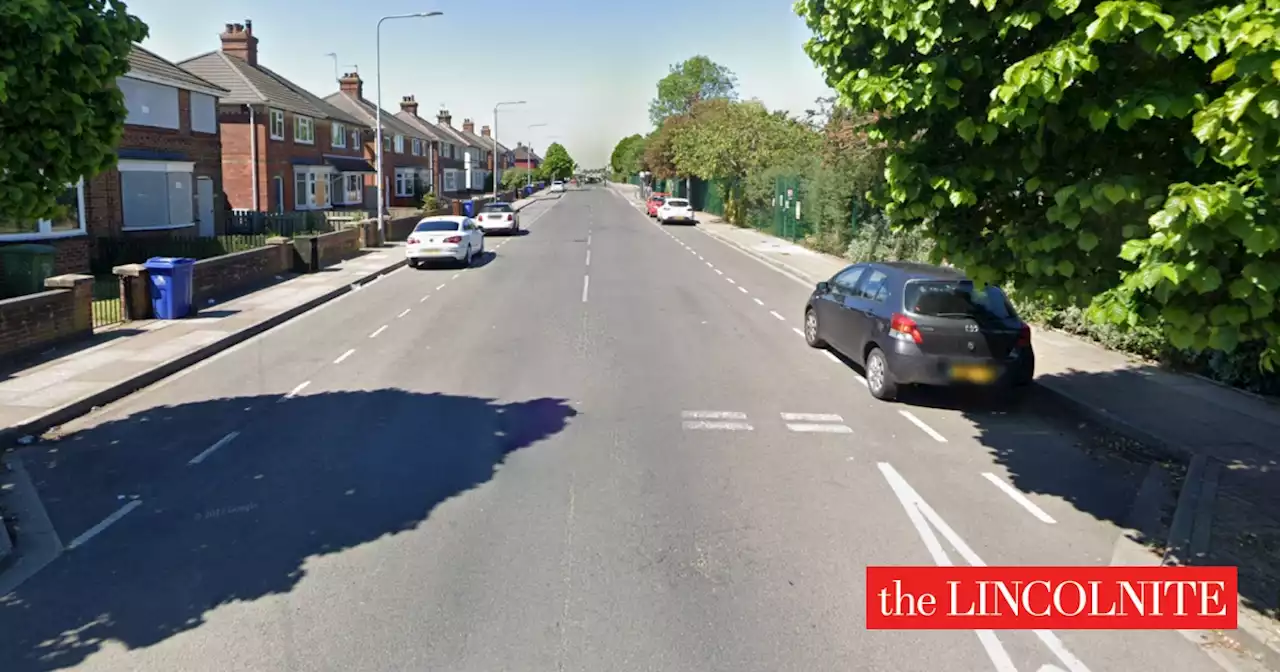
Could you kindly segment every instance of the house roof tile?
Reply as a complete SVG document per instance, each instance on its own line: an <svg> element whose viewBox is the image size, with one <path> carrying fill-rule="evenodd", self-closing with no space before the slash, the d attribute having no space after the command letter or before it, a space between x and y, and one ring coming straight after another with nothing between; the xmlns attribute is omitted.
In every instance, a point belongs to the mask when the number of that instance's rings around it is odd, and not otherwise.
<svg viewBox="0 0 1280 672"><path fill-rule="evenodd" d="M231 93L226 89L189 72L177 65L138 45L133 45L128 58L130 65L130 74L171 83L181 88L221 96Z"/></svg>
<svg viewBox="0 0 1280 672"><path fill-rule="evenodd" d="M323 100L334 107L361 120L361 123L375 129L377 122L376 115L377 106L372 102L340 91L326 96ZM389 130L393 133L428 140L434 139L429 135L406 123L390 112L384 109L382 113L382 122L384 129L384 133Z"/></svg>
<svg viewBox="0 0 1280 672"><path fill-rule="evenodd" d="M409 126L416 129L424 136L433 141L439 142L443 139L444 135L442 131L434 124L426 120L411 114L403 110L393 115L399 120Z"/></svg>
<svg viewBox="0 0 1280 672"><path fill-rule="evenodd" d="M254 66L240 58L228 55L220 51L214 51L179 62L180 67L229 91L223 102L235 104L266 104L296 113L317 118L331 119L364 127L365 122L346 112L322 100L302 87L261 65Z"/></svg>

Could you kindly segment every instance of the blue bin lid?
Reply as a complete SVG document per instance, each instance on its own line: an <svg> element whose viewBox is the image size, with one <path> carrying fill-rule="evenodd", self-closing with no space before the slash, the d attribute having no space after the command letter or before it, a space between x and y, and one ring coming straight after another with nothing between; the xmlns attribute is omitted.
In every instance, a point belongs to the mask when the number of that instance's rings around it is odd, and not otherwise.
<svg viewBox="0 0 1280 672"><path fill-rule="evenodd" d="M196 259L179 257L150 257L143 265L149 269L171 269L183 265L194 263Z"/></svg>

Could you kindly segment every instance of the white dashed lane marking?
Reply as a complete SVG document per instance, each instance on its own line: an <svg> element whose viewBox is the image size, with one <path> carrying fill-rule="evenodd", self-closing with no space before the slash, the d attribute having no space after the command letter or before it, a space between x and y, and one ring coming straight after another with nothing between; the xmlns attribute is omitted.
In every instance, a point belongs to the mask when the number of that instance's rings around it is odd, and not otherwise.
<svg viewBox="0 0 1280 672"><path fill-rule="evenodd" d="M946 443L947 439L911 412L904 409L899 411L900 414L927 434L938 442Z"/></svg>
<svg viewBox="0 0 1280 672"><path fill-rule="evenodd" d="M755 428L747 422L703 420L687 420L682 422L682 428L692 430L710 430L733 431L751 431Z"/></svg>
<svg viewBox="0 0 1280 672"><path fill-rule="evenodd" d="M770 313L772 315L777 319L781 321L785 321L786 318L780 314L776 311L771 310Z"/></svg>
<svg viewBox="0 0 1280 672"><path fill-rule="evenodd" d="M353 354L355 353L355 349L349 349L333 361L333 364L340 364Z"/></svg>
<svg viewBox="0 0 1280 672"><path fill-rule="evenodd" d="M375 338L382 333L388 328L388 325L383 325L369 335L369 338Z"/></svg>
<svg viewBox="0 0 1280 672"><path fill-rule="evenodd" d="M683 411L681 416L687 419L726 419L745 420L747 417L746 413L730 411Z"/></svg>
<svg viewBox="0 0 1280 672"><path fill-rule="evenodd" d="M411 310L410 308L406 308L406 309L397 315L397 318L402 318L406 316Z"/></svg>
<svg viewBox="0 0 1280 672"><path fill-rule="evenodd" d="M1042 522L1049 524L1056 524L1056 520L1050 516L1022 493L1011 485L992 473L987 472L982 474L985 479L989 481L1035 517Z"/></svg>
<svg viewBox="0 0 1280 672"><path fill-rule="evenodd" d="M758 298L753 297L753 299L758 305L763 306L764 304L762 300Z"/></svg>
<svg viewBox="0 0 1280 672"><path fill-rule="evenodd" d="M792 331L799 336L804 337L804 332L798 328L794 327L793 326Z"/></svg>
<svg viewBox="0 0 1280 672"><path fill-rule="evenodd" d="M293 398L305 389L310 383L310 381L304 381L298 385L280 399L279 401L283 402Z"/></svg>
<svg viewBox="0 0 1280 672"><path fill-rule="evenodd" d="M239 431L232 431L223 437L206 449L189 460L189 465L195 465L201 463L210 455L233 441L239 435Z"/></svg>
<svg viewBox="0 0 1280 672"><path fill-rule="evenodd" d="M745 288L741 286L738 286L739 291L740 291L743 293L748 293L748 290Z"/></svg>

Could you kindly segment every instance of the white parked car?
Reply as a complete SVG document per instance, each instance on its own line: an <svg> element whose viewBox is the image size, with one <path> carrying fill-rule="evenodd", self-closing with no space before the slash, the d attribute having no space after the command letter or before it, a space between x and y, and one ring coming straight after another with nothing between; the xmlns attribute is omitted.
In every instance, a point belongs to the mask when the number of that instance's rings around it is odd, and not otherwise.
<svg viewBox="0 0 1280 672"><path fill-rule="evenodd" d="M552 182L550 189L551 192L555 193L564 192L565 188L564 181L557 180Z"/></svg>
<svg viewBox="0 0 1280 672"><path fill-rule="evenodd" d="M420 268L428 262L435 260L450 260L469 266L476 257L484 253L484 232L471 218L463 216L437 216L421 219L407 239L406 254L411 267Z"/></svg>
<svg viewBox="0 0 1280 672"><path fill-rule="evenodd" d="M690 203L687 199L673 198L667 198L657 210L657 218L660 224L666 224L672 222L683 222L691 224L696 224L696 220L694 212Z"/></svg>
<svg viewBox="0 0 1280 672"><path fill-rule="evenodd" d="M476 219L484 232L501 231L511 234L516 234L520 231L519 214L510 203L502 202L495 202L485 205Z"/></svg>

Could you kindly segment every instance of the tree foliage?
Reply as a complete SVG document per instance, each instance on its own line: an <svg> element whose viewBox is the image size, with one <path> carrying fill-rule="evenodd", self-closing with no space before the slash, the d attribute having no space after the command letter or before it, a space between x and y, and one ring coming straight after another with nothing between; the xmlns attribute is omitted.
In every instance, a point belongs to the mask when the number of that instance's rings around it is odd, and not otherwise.
<svg viewBox="0 0 1280 672"><path fill-rule="evenodd" d="M638 133L624 138L617 143L611 155L610 164L611 171L618 176L624 177L637 174L641 169L641 165L645 144L645 138Z"/></svg>
<svg viewBox="0 0 1280 672"><path fill-rule="evenodd" d="M1266 367L1280 360L1280 228L1275 217L1280 181L1277 160L1280 136L1280 11L1274 3L1252 0L1237 3L1053 0L953 3L886 0L871 4L846 0L798 0L795 8L815 33L805 49L837 91L860 110L882 112L870 135L891 149L880 199L894 223L925 229L937 241L937 252L982 281L1011 283L1023 292L1055 302L1091 306L1091 314L1122 325L1157 324L1176 347L1230 351L1243 341L1264 341Z"/></svg>
<svg viewBox="0 0 1280 672"><path fill-rule="evenodd" d="M657 83L657 97L649 104L649 117L656 128L668 117L687 114L698 101L714 99L736 99L736 77L729 69L714 62L705 56L697 55L671 67L669 73Z"/></svg>
<svg viewBox="0 0 1280 672"><path fill-rule="evenodd" d="M59 217L58 198L69 185L112 167L127 111L115 80L129 71L128 56L134 43L147 37L147 26L138 18L127 13L124 3L117 0L6 0L0 12L0 35L4 36L0 54L0 129L4 129L0 141L0 211L5 219L20 222Z"/></svg>
<svg viewBox="0 0 1280 672"><path fill-rule="evenodd" d="M674 142L684 129L690 125L691 121L689 115L669 115L662 123L646 140L640 166L651 173L655 179L671 179L680 175L676 162Z"/></svg>
<svg viewBox="0 0 1280 672"><path fill-rule="evenodd" d="M523 167L513 167L504 170L501 175L501 186L503 190L509 190L521 188L527 185L531 180L530 170Z"/></svg>
<svg viewBox="0 0 1280 672"><path fill-rule="evenodd" d="M789 156L812 153L818 147L819 137L800 124L779 113L770 112L765 106L757 101L738 102L721 99L699 101L691 109L683 131L674 135L672 140L676 168L681 173L707 179L724 178L735 181L773 165L786 162Z"/></svg>
<svg viewBox="0 0 1280 672"><path fill-rule="evenodd" d="M558 143L552 143L547 149L543 162L540 167L546 179L566 179L572 176L574 172L575 163L563 146Z"/></svg>

